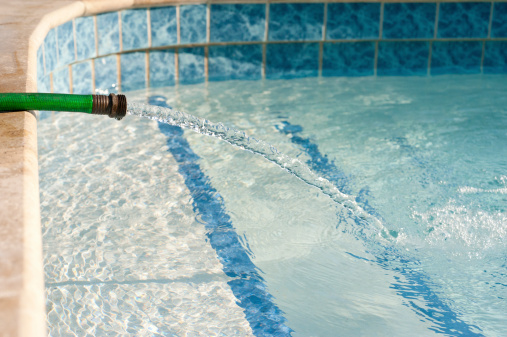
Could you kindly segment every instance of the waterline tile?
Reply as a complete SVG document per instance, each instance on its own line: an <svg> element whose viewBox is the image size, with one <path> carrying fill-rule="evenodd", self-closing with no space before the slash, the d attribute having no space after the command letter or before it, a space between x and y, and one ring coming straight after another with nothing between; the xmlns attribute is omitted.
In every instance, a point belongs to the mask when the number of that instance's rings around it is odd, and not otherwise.
<svg viewBox="0 0 507 337"><path fill-rule="evenodd" d="M379 35L380 7L380 3L329 3L327 13L327 22L326 39L377 39Z"/></svg>
<svg viewBox="0 0 507 337"><path fill-rule="evenodd" d="M57 63L57 52L56 33L55 29L51 29L48 33L44 41L44 53L45 57L46 75L53 71L56 67Z"/></svg>
<svg viewBox="0 0 507 337"><path fill-rule="evenodd" d="M418 75L426 75L427 73L429 50L429 42L417 42L412 41L408 42L379 42L377 66L377 74L381 76L395 76Z"/></svg>
<svg viewBox="0 0 507 337"><path fill-rule="evenodd" d="M121 88L122 92L135 90L142 89L146 87L146 52L135 52L131 53L121 54Z"/></svg>
<svg viewBox="0 0 507 337"><path fill-rule="evenodd" d="M40 92L50 92L50 87L49 76L46 76L44 70L44 63L43 46L38 47L37 56L37 91Z"/></svg>
<svg viewBox="0 0 507 337"><path fill-rule="evenodd" d="M507 38L507 2L443 2L439 4L431 2L379 3L362 2L354 3L327 3L325 37L321 52L315 52L314 42L323 40L325 3L233 3L179 5L181 45L209 42L222 45L209 46L208 73L209 80L242 79L257 79L262 77L262 61L259 67L259 58L265 57L266 77L271 78L314 76L321 57L322 76L416 75L450 73L480 73L479 57L483 59L484 72L503 71L505 44L500 41L487 41L484 56L476 39L499 38ZM119 58L138 83L132 88L145 87L147 77L151 86L172 85L179 70L181 83L195 83L204 81L204 48L180 48L179 69L175 69L174 61L178 51L177 6L165 6L99 14L94 17L81 17L67 22L49 31L43 43L44 48L37 51L37 80L43 88L48 75L72 63L110 54L153 47L176 46L172 51L154 51L149 52L150 74L141 76L140 67L146 68L146 61L130 65L128 56ZM116 59L102 57L96 60L97 66L112 70L111 75L97 74L96 84L98 89L116 90ZM371 70L373 40L378 40L377 70ZM266 36L266 23L269 27L268 44L224 45L228 42L263 42ZM86 70L91 63L71 68L72 74ZM425 59L429 53L430 43L426 41L435 37L436 28L437 41L432 42L431 61ZM362 43L357 41L334 43L325 40L369 40ZM59 76L57 87L67 87ZM293 45L290 41L306 42L299 46ZM72 82L72 87L79 88L80 82ZM403 39L422 39L418 41L399 41ZM428 64L433 65L430 72L427 68ZM304 61L294 59L300 55ZM488 31L491 17L491 32ZM129 83L125 88L132 90Z"/></svg>
<svg viewBox="0 0 507 337"><path fill-rule="evenodd" d="M206 29L207 21L206 17L207 7L206 5L181 5L180 8L180 44L201 43L206 42Z"/></svg>
<svg viewBox="0 0 507 337"><path fill-rule="evenodd" d="M177 31L176 6L170 6L168 7L155 7L150 9L151 28L151 32L152 46L156 47L157 46L173 45L177 44Z"/></svg>
<svg viewBox="0 0 507 337"><path fill-rule="evenodd" d="M44 76L37 79L37 92L44 93L50 93L50 79L49 75L45 76Z"/></svg>
<svg viewBox="0 0 507 337"><path fill-rule="evenodd" d="M257 80L261 78L262 64L262 45L232 45L228 46L212 46L209 50L209 81L218 80L240 79Z"/></svg>
<svg viewBox="0 0 507 337"><path fill-rule="evenodd" d="M201 48L180 48L178 52L179 84L188 84L199 83L204 82L204 48L200 47Z"/></svg>
<svg viewBox="0 0 507 337"><path fill-rule="evenodd" d="M507 74L507 41L487 41L486 43L483 69L484 73L491 74Z"/></svg>
<svg viewBox="0 0 507 337"><path fill-rule="evenodd" d="M433 38L434 33L436 10L436 3L385 3L384 6L383 33L383 38L392 39L415 38Z"/></svg>
<svg viewBox="0 0 507 337"><path fill-rule="evenodd" d="M174 50L161 50L157 51L151 51L149 56L150 58L150 87L156 87L173 86L175 83L175 59Z"/></svg>
<svg viewBox="0 0 507 337"><path fill-rule="evenodd" d="M271 44L267 45L266 78L270 79L287 78L308 77L318 76L318 71L319 43L286 43L284 44ZM290 58L286 56L290 54Z"/></svg>
<svg viewBox="0 0 507 337"><path fill-rule="evenodd" d="M495 2L494 6L491 31L491 37L498 38L507 37L507 2Z"/></svg>
<svg viewBox="0 0 507 337"><path fill-rule="evenodd" d="M57 27L56 26L56 30L58 45L58 59L57 66L66 65L76 60L75 59L74 36L73 21L69 21Z"/></svg>
<svg viewBox="0 0 507 337"><path fill-rule="evenodd" d="M44 66L44 61L43 46L40 46L37 51L37 77L40 78L44 76L45 75Z"/></svg>
<svg viewBox="0 0 507 337"><path fill-rule="evenodd" d="M480 73L483 41L455 41L445 42L437 41L433 43L432 51L431 70L431 75L448 74L469 74Z"/></svg>
<svg viewBox="0 0 507 337"><path fill-rule="evenodd" d="M91 65L91 61L87 61L85 62L72 65L72 71L73 93L76 94L93 94L92 82Z"/></svg>
<svg viewBox="0 0 507 337"><path fill-rule="evenodd" d="M325 43L323 49L323 59L322 76L369 76L374 75L375 42L352 42L350 43Z"/></svg>
<svg viewBox="0 0 507 337"><path fill-rule="evenodd" d="M70 88L69 81L70 83L69 72L69 68L67 67L63 67L53 73L53 92L55 93L70 94Z"/></svg>
<svg viewBox="0 0 507 337"><path fill-rule="evenodd" d="M488 36L488 28L490 15L491 3L483 2L451 3L449 2L441 2L439 11L438 32L438 38L483 38Z"/></svg>
<svg viewBox="0 0 507 337"><path fill-rule="evenodd" d="M264 40L265 30L265 19L266 5L262 4L220 4L216 5L211 5L210 24L210 42L241 41L260 41Z"/></svg>
<svg viewBox="0 0 507 337"><path fill-rule="evenodd" d="M94 22L93 17L81 17L75 19L76 38L77 60L82 60L94 57L97 55L95 41L95 33Z"/></svg>
<svg viewBox="0 0 507 337"><path fill-rule="evenodd" d="M306 40L322 40L322 35L324 8L324 3L278 3L274 4L270 4L269 25L269 41Z"/></svg>
<svg viewBox="0 0 507 337"><path fill-rule="evenodd" d="M120 50L119 35L119 21L117 12L113 12L111 13L100 14L96 16L97 21L98 39L98 55L104 55L117 52Z"/></svg>
<svg viewBox="0 0 507 337"><path fill-rule="evenodd" d="M118 89L118 79L117 58L115 54L110 56L104 57L96 59L94 63L95 71L95 84L96 92L102 94L117 93Z"/></svg>
<svg viewBox="0 0 507 337"><path fill-rule="evenodd" d="M123 50L139 49L148 47L147 9L130 9L128 10L124 10L121 12L122 22L122 40Z"/></svg>

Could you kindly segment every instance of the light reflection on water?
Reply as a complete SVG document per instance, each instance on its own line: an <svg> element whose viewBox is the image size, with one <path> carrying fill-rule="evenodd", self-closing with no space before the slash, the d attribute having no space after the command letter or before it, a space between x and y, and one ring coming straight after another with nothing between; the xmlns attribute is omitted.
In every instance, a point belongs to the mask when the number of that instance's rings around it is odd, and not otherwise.
<svg viewBox="0 0 507 337"><path fill-rule="evenodd" d="M505 193L471 192L503 190L507 153L505 78L476 76L435 78L353 79L310 79L257 82L229 82L137 92L134 97L146 101L146 96L165 95L170 106L237 128L275 145L279 150L303 161L345 191L358 197L357 201L383 221L394 241L389 247L362 234L360 223L345 214L321 194L262 159L198 134L184 133L192 149L200 158L198 163L223 200L223 205L256 266L261 270L269 292L296 335L362 335L467 334L504 335L505 289L504 257L506 252ZM40 123L41 180L47 283L95 279L115 281L160 278L192 283L192 273L217 275L203 284L220 283L224 293L216 293L213 310L199 313L203 321L215 320L220 329L249 329L241 308L223 303L234 303L234 292L222 287L228 280L212 246L206 244L206 230L196 219L190 196L165 145L165 139L154 124L129 118L117 124L88 116L72 117L72 123L57 113L52 124L45 120ZM171 305L162 301L152 307L168 310L154 326L161 331L171 324L183 331L201 323L173 322ZM111 312L104 303L89 311L84 326L100 326L100 317ZM151 331L144 323L149 316L132 307L128 323L140 331ZM54 319L52 327L72 329L68 319ZM50 295L78 285L64 284L47 290ZM219 314L223 310L235 312L232 322ZM49 301L57 308L62 295L51 295ZM139 303L149 303L153 296L138 297ZM127 291L119 301L131 301ZM86 130L90 126L96 131L93 136ZM87 294L97 293L87 285ZM196 297L190 303L202 305ZM102 172L100 179L92 172ZM61 137L50 136L58 131Z"/></svg>

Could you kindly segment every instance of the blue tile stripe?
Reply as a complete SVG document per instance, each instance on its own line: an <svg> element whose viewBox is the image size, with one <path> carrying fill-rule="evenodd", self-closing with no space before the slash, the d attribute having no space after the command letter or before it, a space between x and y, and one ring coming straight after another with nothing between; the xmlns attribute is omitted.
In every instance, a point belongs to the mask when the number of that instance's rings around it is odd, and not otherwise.
<svg viewBox="0 0 507 337"><path fill-rule="evenodd" d="M237 304L244 309L246 318L256 336L291 336L292 331L286 324L286 320L283 313L273 301L273 296L269 293L264 280L243 246L239 237L235 231L231 220L224 207L224 203L218 192L211 184L210 180L198 165L199 158L193 151L184 136L182 128L160 123L159 128L167 138L168 151L172 154L178 164L178 171L183 176L185 183L191 194L195 213L200 215L200 219L205 223L208 239L223 266L223 272L233 279L227 282L238 301ZM161 96L151 96L149 100L149 104L167 107L165 98Z"/></svg>
<svg viewBox="0 0 507 337"><path fill-rule="evenodd" d="M503 44L507 39L507 3L503 1L483 2L353 2L337 3L331 2L309 3L272 3L238 4L230 3L205 5L201 4L169 5L161 7L131 9L75 19L52 29L44 40L43 65L46 73L38 72L38 77L53 76L64 67L88 60L135 52L171 51L175 59L169 54L161 54L148 57L147 65L153 60L156 71L145 67L149 79L152 74L156 79L147 81L141 87L197 83L210 80L249 80L323 76L422 76L449 73L467 74L472 73L505 73ZM262 47L262 56L260 67L258 51ZM376 45L372 60L371 49L372 43ZM170 77L166 80L161 79L163 73ZM126 68L144 67L130 64ZM478 53L478 43L484 44ZM501 59L493 60L493 55L498 55ZM164 69L162 58L169 68ZM454 44L457 48L445 48Z"/></svg>
<svg viewBox="0 0 507 337"><path fill-rule="evenodd" d="M407 280L396 279L392 286L396 293L404 298L418 315L428 318L434 325L429 329L435 332L451 336L483 336L473 331L481 331L477 326L468 324L459 318L458 314L437 295L430 287L431 281L427 275L420 270L409 266L420 266L420 262L414 259L409 260L394 247L378 247L378 241L375 248L371 249L367 245L370 239L368 235L362 235L361 230L356 233L364 243L366 247L375 258L369 262L375 263L385 270L395 271ZM352 184L348 175L343 172L336 164L320 151L319 146L309 138L302 136L303 130L302 126L283 121L277 128L281 133L290 136L291 142L297 146L309 156L307 163L314 171L334 184L338 189L344 193L350 194ZM371 197L368 188L363 188L358 195L355 200L368 213L381 219L379 212L372 207L368 201ZM414 298L420 299L426 304L427 308L422 308L416 305ZM398 261L401 265L397 264L393 269L390 261ZM415 153L416 149L411 149L414 160L418 163ZM405 142L401 148L406 150L409 146ZM356 219L357 224L361 226L360 220ZM349 254L354 257L360 259L364 258Z"/></svg>

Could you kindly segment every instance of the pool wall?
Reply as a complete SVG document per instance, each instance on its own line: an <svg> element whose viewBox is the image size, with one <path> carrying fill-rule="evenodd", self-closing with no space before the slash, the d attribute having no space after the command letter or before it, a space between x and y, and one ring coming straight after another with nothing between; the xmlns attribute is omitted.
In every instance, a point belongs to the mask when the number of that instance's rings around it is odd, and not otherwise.
<svg viewBox="0 0 507 337"><path fill-rule="evenodd" d="M255 80L315 76L382 76L487 73L507 73L507 1L463 1L410 3L397 1L352 3L340 1L226 1L98 0L75 1L53 0L5 0L0 2L0 33L3 38L0 50L0 89L4 92L61 92L84 93L99 91L126 91L150 87L233 79ZM36 118L29 112L0 113L0 202L1 226L0 245L2 252L0 263L0 325L7 336L45 336L45 320L38 184Z"/></svg>
<svg viewBox="0 0 507 337"><path fill-rule="evenodd" d="M37 54L39 92L91 93L97 90L113 92L147 88L233 79L250 80L321 76L420 76L450 74L507 73L507 2L398 2L394 3L368 2L355 3L333 2L308 2L208 3L203 4L175 5L130 9L74 19L50 30Z"/></svg>

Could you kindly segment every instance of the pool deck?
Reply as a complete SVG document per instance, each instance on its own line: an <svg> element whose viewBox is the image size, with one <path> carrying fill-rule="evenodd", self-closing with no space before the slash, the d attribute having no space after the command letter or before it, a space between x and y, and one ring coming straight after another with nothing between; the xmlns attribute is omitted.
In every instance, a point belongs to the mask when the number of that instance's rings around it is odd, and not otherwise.
<svg viewBox="0 0 507 337"><path fill-rule="evenodd" d="M45 336L45 313L39 203L36 118L27 111L0 114L0 215L0 244L2 257L0 261L0 322L2 336ZM1 67L0 92L36 92L35 61L36 51L50 26L57 22L52 20L56 16L66 17L62 13L67 11L71 15L78 15L83 5L70 1L19 1L11 0L0 3L0 34L2 41L0 48L0 63ZM59 10L55 15L46 15Z"/></svg>
<svg viewBox="0 0 507 337"><path fill-rule="evenodd" d="M25 111L0 113L0 297L0 336L28 336L33 337L46 335L45 322L45 310L39 194L37 146L37 122L34 115ZM2 41L0 48L0 92L36 92L36 57L37 49L50 29L76 17L133 7L140 7L184 3L263 3L267 1L241 0L201 1L175 0L86 0L82 1L68 0L0 0L0 34ZM269 1L270 2L323 2L309 0ZM383 2L407 2L409 1L391 0ZM352 1L334 0L334 2L350 2ZM365 0L355 2L379 2ZM425 0L420 0L417 2L436 2ZM458 2L455 0L448 0L445 2Z"/></svg>

